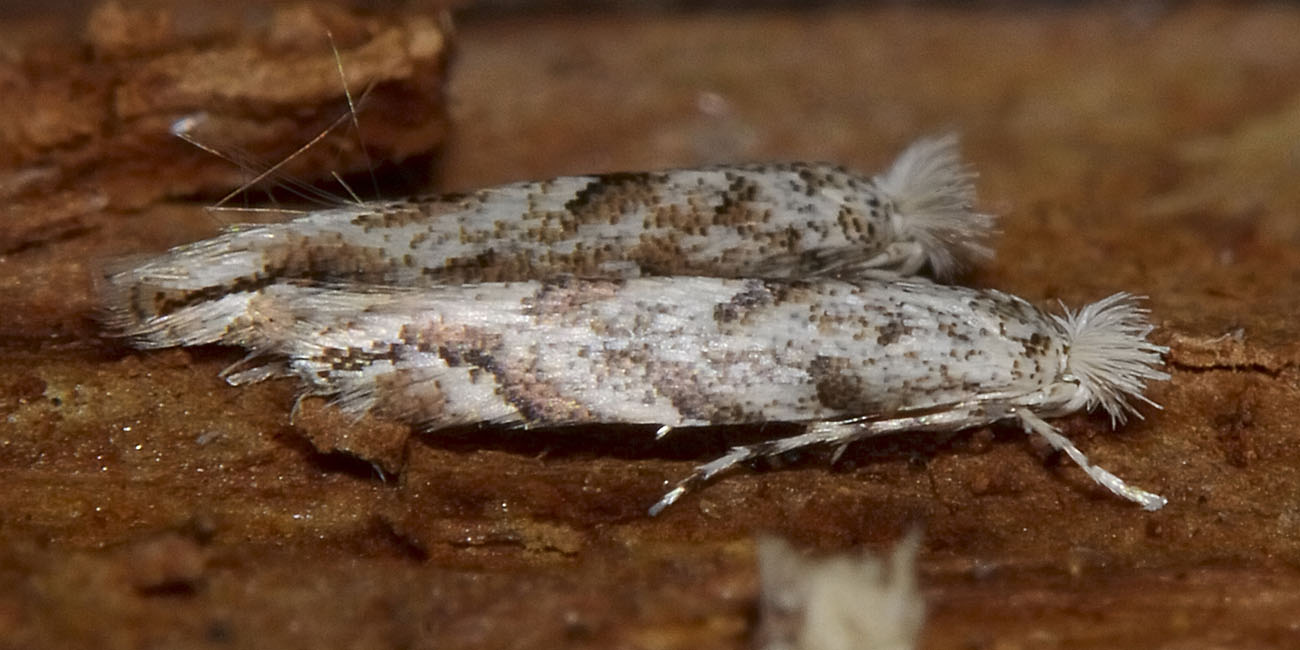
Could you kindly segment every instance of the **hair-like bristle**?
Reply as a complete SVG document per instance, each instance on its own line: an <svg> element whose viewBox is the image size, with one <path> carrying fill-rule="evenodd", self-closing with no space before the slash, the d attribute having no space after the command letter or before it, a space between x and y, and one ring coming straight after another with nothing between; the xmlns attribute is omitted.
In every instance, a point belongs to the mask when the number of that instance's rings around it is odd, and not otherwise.
<svg viewBox="0 0 1300 650"><path fill-rule="evenodd" d="M274 321L267 315L259 312L258 306L275 307L273 303L258 300L258 292L234 292L215 299L188 306L168 314L142 318L126 318L114 333L130 340L135 347L146 349L219 343L257 348L265 331L271 331Z"/></svg>
<svg viewBox="0 0 1300 650"><path fill-rule="evenodd" d="M1169 348L1149 342L1146 337L1154 328L1147 320L1147 311L1138 305L1141 298L1122 292L1086 306L1077 312L1064 308L1065 316L1051 316L1064 331L1069 345L1067 371L1078 379L1081 388L1087 395L1087 409L1102 407L1111 417L1112 425L1124 422L1129 413L1142 417L1130 400L1141 400L1159 409L1159 405L1143 395L1147 381L1169 380L1169 375L1157 369Z"/></svg>
<svg viewBox="0 0 1300 650"><path fill-rule="evenodd" d="M213 300L188 306L166 314L158 312L158 302L174 293L165 283L170 277L154 270L161 258L133 256L109 263L108 267L94 278L100 306L99 319L107 334L128 340L132 346L143 349L215 343L225 332L231 318L226 317L218 323L213 319L243 313L252 294L235 291Z"/></svg>
<svg viewBox="0 0 1300 650"><path fill-rule="evenodd" d="M908 147L886 173L875 178L876 185L892 199L905 231L902 235L919 243L935 276L941 280L948 280L976 262L992 257L993 251L985 242L994 230L995 217L974 211L975 197L974 179L978 176L959 157L959 137L951 133L937 137L922 138Z"/></svg>
<svg viewBox="0 0 1300 650"><path fill-rule="evenodd" d="M136 255L109 261L102 272L92 275L93 292L98 296L98 319L105 331L109 336L128 338L134 336L133 332L142 327L141 321L147 317L139 305L139 291L129 279L130 270L150 259L144 255Z"/></svg>

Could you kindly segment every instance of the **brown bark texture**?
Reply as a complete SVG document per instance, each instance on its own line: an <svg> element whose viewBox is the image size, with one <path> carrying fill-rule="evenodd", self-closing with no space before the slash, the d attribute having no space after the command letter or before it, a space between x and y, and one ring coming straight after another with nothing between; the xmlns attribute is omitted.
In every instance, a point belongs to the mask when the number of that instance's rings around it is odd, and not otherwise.
<svg viewBox="0 0 1300 650"><path fill-rule="evenodd" d="M754 538L773 533L813 551L885 549L915 525L925 532L917 565L928 609L923 648L1259 648L1300 646L1300 369L1300 291L1300 6L1277 4L826 7L804 11L479 15L459 26L446 102L441 91L450 35L435 9L386 3L381 12L316 5L132 9L97 4L70 37L31 15L9 19L0 64L0 594L0 647L741 648L752 643L757 593ZM139 352L99 335L91 277L107 263L214 235L222 223L203 208L248 174L167 134L175 119L206 110L213 136L267 162L291 151L347 111L326 30L334 35L352 90L374 87L360 115L369 164L348 129L302 158L295 174L314 176L427 154L447 134L444 104L455 126L425 187L448 191L571 173L658 168L740 160L823 159L874 172L917 135L956 129L979 176L981 207L1002 217L996 258L965 281L1072 307L1123 290L1146 295L1172 377L1147 393L1164 407L1114 432L1102 415L1078 415L1058 423L1099 464L1171 501L1150 514L1095 487L1077 468L1012 428L993 427L944 438L909 434L855 445L833 466L819 453L721 478L652 519L645 509L695 464L771 430L689 430L655 443L652 430L614 427L415 436L386 422L353 422L310 400L291 424L296 387L287 380L230 388L216 374L241 354L222 347Z"/></svg>

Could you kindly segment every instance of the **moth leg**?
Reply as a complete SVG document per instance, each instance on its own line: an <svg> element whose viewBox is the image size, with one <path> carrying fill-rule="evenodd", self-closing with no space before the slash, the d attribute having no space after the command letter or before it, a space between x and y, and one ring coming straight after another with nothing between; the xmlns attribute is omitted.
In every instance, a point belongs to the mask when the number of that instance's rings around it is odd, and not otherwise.
<svg viewBox="0 0 1300 650"><path fill-rule="evenodd" d="M927 260L924 248L918 242L897 242L888 246L886 250L892 257L891 261L896 267L899 275L911 276L916 275L925 264Z"/></svg>
<svg viewBox="0 0 1300 650"><path fill-rule="evenodd" d="M315 392L305 391L296 396L292 407L289 414L289 421L291 426L295 425L296 420L299 414L304 401L309 398L315 396Z"/></svg>
<svg viewBox="0 0 1300 650"><path fill-rule="evenodd" d="M924 249L917 242L894 242L869 259L853 262L845 261L827 265L817 270L813 275L827 277L848 277L856 279L867 279L887 281L893 281L905 278L909 281L920 282L929 281L926 277L917 275L926 263L927 259Z"/></svg>
<svg viewBox="0 0 1300 650"><path fill-rule="evenodd" d="M845 446L857 440L913 428L918 422L918 418L908 417L879 420L864 418L811 423L803 434L731 448L726 454L708 463L698 466L694 472L661 498L649 511L650 516L655 516L693 488L742 463L755 458L774 456L798 449L817 445L834 444Z"/></svg>
<svg viewBox="0 0 1300 650"><path fill-rule="evenodd" d="M872 277L872 272L889 274L895 277L916 275L924 265L926 261L925 251L918 242L895 242L886 246L884 250L867 260L854 265L854 270L866 277Z"/></svg>
<svg viewBox="0 0 1300 650"><path fill-rule="evenodd" d="M849 446L850 443L843 443L836 447L830 459L830 465L836 465Z"/></svg>
<svg viewBox="0 0 1300 650"><path fill-rule="evenodd" d="M231 386L237 386L257 383L265 380L290 375L289 369L284 362L265 359L265 353L255 350L239 360L222 370L218 376ZM253 366L254 362L263 361L260 365Z"/></svg>
<svg viewBox="0 0 1300 650"><path fill-rule="evenodd" d="M1035 433L1041 436L1054 448L1063 452L1087 473L1089 477L1115 494L1138 504L1148 511L1160 510L1167 502L1166 498L1130 485L1110 472L1090 463L1087 458L1073 443L1040 417L1022 408L1015 413L1027 433Z"/></svg>
<svg viewBox="0 0 1300 650"><path fill-rule="evenodd" d="M903 280L915 284L933 284L932 279L919 275L910 275L888 268L877 269L873 268L854 269L850 272L841 273L839 277L845 277L854 280L874 280L890 282Z"/></svg>

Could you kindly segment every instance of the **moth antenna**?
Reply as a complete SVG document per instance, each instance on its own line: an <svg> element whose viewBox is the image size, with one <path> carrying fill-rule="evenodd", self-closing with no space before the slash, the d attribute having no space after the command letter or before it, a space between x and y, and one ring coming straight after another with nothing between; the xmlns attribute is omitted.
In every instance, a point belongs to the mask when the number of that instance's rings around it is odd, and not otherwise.
<svg viewBox="0 0 1300 650"><path fill-rule="evenodd" d="M1111 416L1112 426L1125 422L1129 413L1141 417L1131 400L1139 400L1157 408L1158 404L1143 395L1147 382L1168 380L1171 376L1157 369L1169 348L1149 342L1146 337L1155 328L1147 320L1148 311L1139 306L1141 298L1125 292L1120 292L1086 306L1076 312L1064 307L1064 315L1051 315L1064 333L1068 347L1066 372L1078 380L1089 410L1100 406Z"/></svg>
<svg viewBox="0 0 1300 650"><path fill-rule="evenodd" d="M365 143L358 116L358 106L364 102L373 88L372 82L355 101L348 84L342 59L331 31L326 31L348 108L348 113L340 116L310 140L276 163L267 167L220 199L210 207L211 211L227 209L226 204L268 178L274 177L283 188L304 200L333 205L347 201L305 182L280 173L280 169L313 147L344 124L350 121L356 134L361 153L370 177L375 196L379 195L377 179L374 174L374 166ZM244 169L255 170L263 165L257 163L253 157L237 151L227 151L202 141L194 132L209 117L206 113L200 112L181 117L172 123L170 130L173 135L210 154ZM353 190L335 173L331 173L356 204L364 203Z"/></svg>
<svg viewBox="0 0 1300 650"><path fill-rule="evenodd" d="M892 199L896 213L895 223L901 238L914 240L921 248L937 279L947 280L979 261L993 257L993 251L985 242L994 231L995 217L974 210L976 173L960 159L958 135L950 134L919 139L902 152L888 171L874 179L878 187Z"/></svg>
<svg viewBox="0 0 1300 650"><path fill-rule="evenodd" d="M331 30L325 30L332 50L340 80L348 106L349 112L358 143L369 174L372 185L372 189L376 198L380 195L377 178L374 173L374 167L366 146L359 121L357 107L348 85L342 59ZM358 203L363 203L351 189L335 173L335 178L342 184ZM370 87L363 94L363 99L369 93Z"/></svg>
<svg viewBox="0 0 1300 650"><path fill-rule="evenodd" d="M193 135L196 128L208 119L206 111L187 115L174 121L170 128L170 132L173 136L183 140L193 146L216 157L239 166L243 164L232 156L205 143Z"/></svg>
<svg viewBox="0 0 1300 650"><path fill-rule="evenodd" d="M336 171L330 171L331 175L339 185L345 189L353 200L355 204L360 205L364 204L364 202L359 196L344 180Z"/></svg>

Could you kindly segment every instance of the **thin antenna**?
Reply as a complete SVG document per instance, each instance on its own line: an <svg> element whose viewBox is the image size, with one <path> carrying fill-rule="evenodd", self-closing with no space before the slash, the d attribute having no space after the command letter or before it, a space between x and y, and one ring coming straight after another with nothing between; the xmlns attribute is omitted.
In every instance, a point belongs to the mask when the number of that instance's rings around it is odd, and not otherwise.
<svg viewBox="0 0 1300 650"><path fill-rule="evenodd" d="M192 136L191 131L196 127L198 123L206 118L206 113L198 113L185 116L173 122L170 131L172 135L181 139L193 146L214 156L240 167L244 166L232 157L221 151L207 145Z"/></svg>
<svg viewBox="0 0 1300 650"><path fill-rule="evenodd" d="M331 174L338 184L346 190L356 204L360 205L364 203L364 201L353 190L336 171L331 170ZM372 173L372 179L373 177L373 171Z"/></svg>
<svg viewBox="0 0 1300 650"><path fill-rule="evenodd" d="M282 160L256 176L242 187L237 188L226 195L212 207L220 207L249 188L275 173L282 167L312 147L330 134L337 128L347 121L348 116L344 115L337 119L327 128Z"/></svg>
<svg viewBox="0 0 1300 650"><path fill-rule="evenodd" d="M204 143L191 133L199 123L206 118L206 113L196 113L176 120L171 127L171 133L186 142L243 170L256 168L259 164L255 156L246 153L236 147L230 147L231 152L226 152ZM341 116L336 121L305 145L277 164L268 168L250 180L243 183L208 209L215 210L243 210L247 208L230 208L225 206L232 198L249 190L257 183L272 175L286 163L325 137L344 122L347 116ZM308 201L334 204L342 199L339 197L291 176L282 176L281 186L298 197Z"/></svg>
<svg viewBox="0 0 1300 650"><path fill-rule="evenodd" d="M270 177L275 176L280 169L328 136L350 119L356 132L359 145L370 176L375 195L380 196L373 163L363 139L360 127L357 107L365 102L375 85L371 82L355 101L347 84L341 56L331 32L326 30L349 109L348 113L340 116L314 137L283 159L247 180L209 207L209 211L301 213L294 210L243 207L239 208L226 206L230 201ZM208 115L200 112L183 117L173 122L171 129L173 135L202 150L244 170L254 170L261 166L256 157L240 151L237 147L231 147L229 152L220 150L201 141L192 133ZM279 186L298 198L311 202L333 205L349 200L286 174L279 177ZM332 171L331 175L347 193L351 200L357 204L365 203L337 172ZM268 194L273 202L275 197Z"/></svg>
<svg viewBox="0 0 1300 650"><path fill-rule="evenodd" d="M327 29L326 33L336 62L336 66L349 108L349 112L361 151L369 173L375 198L380 196L377 179L374 173L374 167L365 144L358 117L358 113L349 88L340 54L331 31ZM340 184L344 186L358 203L363 203L352 190L339 178ZM362 97L369 93L368 88Z"/></svg>
<svg viewBox="0 0 1300 650"><path fill-rule="evenodd" d="M265 207L251 207L210 206L205 209L211 212L263 213L272 214L294 214L299 215L308 214L312 211L306 210L298 210L286 208L276 207L269 208Z"/></svg>

